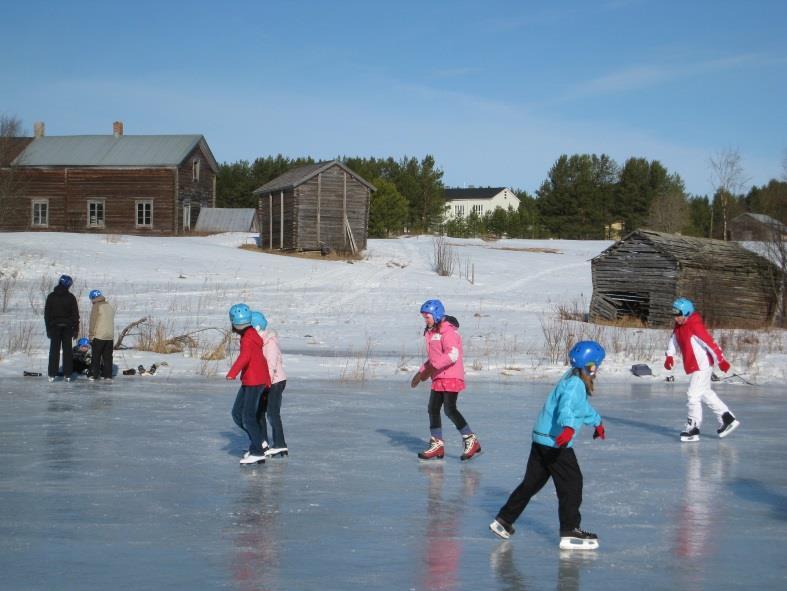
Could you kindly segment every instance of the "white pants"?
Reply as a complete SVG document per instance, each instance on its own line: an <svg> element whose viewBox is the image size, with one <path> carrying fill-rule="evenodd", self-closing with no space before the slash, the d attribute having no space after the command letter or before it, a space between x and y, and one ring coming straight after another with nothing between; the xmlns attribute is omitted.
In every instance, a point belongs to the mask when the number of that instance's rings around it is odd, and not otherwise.
<svg viewBox="0 0 787 591"><path fill-rule="evenodd" d="M711 383L712 367L705 369L696 371L691 374L689 388L687 392L688 402L687 401L688 413L688 418L696 423L699 428L702 422L702 403L704 403L713 411L717 418L719 425L723 424L721 418L724 413L729 411L728 407L724 403L711 388Z"/></svg>

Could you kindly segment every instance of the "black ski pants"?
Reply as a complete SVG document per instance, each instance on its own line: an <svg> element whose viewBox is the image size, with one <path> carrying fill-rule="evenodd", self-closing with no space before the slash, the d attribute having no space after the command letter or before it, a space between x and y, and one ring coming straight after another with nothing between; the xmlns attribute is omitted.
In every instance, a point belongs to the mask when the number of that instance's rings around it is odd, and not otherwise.
<svg viewBox="0 0 787 591"><path fill-rule="evenodd" d="M430 429L440 429L442 425L440 409L444 408L445 415L451 420L458 430L460 430L467 426L467 422L457 408L458 392L447 392L431 390L428 406L428 410L430 425Z"/></svg>
<svg viewBox="0 0 787 591"><path fill-rule="evenodd" d="M50 346L48 368L48 377L57 377L60 363L60 354L62 348L63 368L63 373L64 377L69 378L73 372L73 330L71 326L66 325L62 326L54 326L49 329Z"/></svg>
<svg viewBox="0 0 787 591"><path fill-rule="evenodd" d="M582 500L583 478L573 448L554 448L533 442L531 448L524 479L512 493L506 503L499 511L497 516L512 525L523 511L532 497L539 492L551 477L554 482L558 499L558 511L561 531L571 530L580 526L581 518L579 510Z"/></svg>
<svg viewBox="0 0 787 591"><path fill-rule="evenodd" d="M108 379L112 379L113 341L94 338L91 343L92 352L91 367L91 372L92 377L97 378L101 377Z"/></svg>

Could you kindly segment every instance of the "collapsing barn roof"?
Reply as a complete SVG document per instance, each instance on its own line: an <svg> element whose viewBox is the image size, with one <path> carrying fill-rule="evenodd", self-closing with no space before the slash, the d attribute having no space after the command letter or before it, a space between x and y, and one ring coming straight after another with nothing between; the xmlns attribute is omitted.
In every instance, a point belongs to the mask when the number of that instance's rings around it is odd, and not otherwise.
<svg viewBox="0 0 787 591"><path fill-rule="evenodd" d="M628 316L637 318L654 326L667 326L672 324L671 305L675 298L681 296L691 299L705 318L714 326L757 326L767 323L774 313L776 298L775 281L779 271L768 261L732 242L689 237L646 230L636 230L611 246L592 260L593 288L590 310L590 319L613 320Z"/></svg>

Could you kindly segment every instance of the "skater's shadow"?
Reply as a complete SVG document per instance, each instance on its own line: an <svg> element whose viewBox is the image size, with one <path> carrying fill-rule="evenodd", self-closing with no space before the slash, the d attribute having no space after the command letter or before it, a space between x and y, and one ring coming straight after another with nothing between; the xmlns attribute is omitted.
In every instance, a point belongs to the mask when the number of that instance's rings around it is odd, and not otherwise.
<svg viewBox="0 0 787 591"><path fill-rule="evenodd" d="M244 434L224 431L220 434L227 440L222 449L229 454L227 455L238 456L248 449L248 437Z"/></svg>
<svg viewBox="0 0 787 591"><path fill-rule="evenodd" d="M400 447L412 452L417 452L422 451L425 445L425 441L421 438L415 437L407 433L385 429L377 429L377 432L385 436L389 439L389 444L393 447Z"/></svg>
<svg viewBox="0 0 787 591"><path fill-rule="evenodd" d="M671 439L675 439L675 429L641 421L626 419L605 415L603 419L605 423L630 427L637 429L645 430Z"/></svg>
<svg viewBox="0 0 787 591"><path fill-rule="evenodd" d="M758 480L749 478L739 478L729 483L731 490L740 498L750 502L770 507L773 517L783 521L787 521L787 497L784 495L769 489L764 483Z"/></svg>

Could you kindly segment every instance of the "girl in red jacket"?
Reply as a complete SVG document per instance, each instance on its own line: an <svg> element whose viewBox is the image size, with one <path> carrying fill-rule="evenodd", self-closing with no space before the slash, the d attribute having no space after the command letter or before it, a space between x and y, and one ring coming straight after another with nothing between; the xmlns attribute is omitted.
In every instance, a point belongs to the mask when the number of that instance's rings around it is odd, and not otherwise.
<svg viewBox="0 0 787 591"><path fill-rule="evenodd" d="M686 374L691 376L688 392L688 416L686 428L680 433L681 441L688 442L698 441L702 419L702 403L706 403L716 415L719 425L716 433L722 438L727 436L740 426L740 422L732 414L727 406L711 388L711 378L714 361L718 364L719 369L726 373L730 367L720 348L709 333L691 301L685 298L678 298L673 303L673 312L675 319L675 327L668 345L664 367L668 370L673 369L675 352L680 352Z"/></svg>
<svg viewBox="0 0 787 591"><path fill-rule="evenodd" d="M441 420L441 407L462 436L464 449L460 459L468 460L481 451L480 441L457 408L458 394L465 388L464 375L462 341L457 329L459 323L454 317L446 315L443 304L438 300L428 300L421 307L421 313L426 325L424 333L428 358L410 381L413 389L421 382L431 378L432 384L428 406L430 425L430 446L418 455L423 460L440 459L444 458L444 445Z"/></svg>
<svg viewBox="0 0 787 591"><path fill-rule="evenodd" d="M237 394L232 411L232 417L235 423L246 432L250 440L250 447L240 460L240 464L249 464L264 463L264 449L267 445L267 430L264 415L260 421L257 414L264 388L271 386L268 366L262 352L263 340L255 329L251 327L251 310L246 304L237 304L230 307L229 314L233 332L241 335L240 354L226 376L226 380L234 380L240 372L242 385Z"/></svg>

